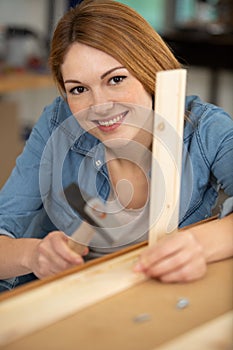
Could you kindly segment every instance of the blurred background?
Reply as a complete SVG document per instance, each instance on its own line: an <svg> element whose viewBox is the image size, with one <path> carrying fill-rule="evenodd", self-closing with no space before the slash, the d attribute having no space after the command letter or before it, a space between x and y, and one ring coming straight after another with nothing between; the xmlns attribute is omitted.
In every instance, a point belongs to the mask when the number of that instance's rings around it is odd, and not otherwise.
<svg viewBox="0 0 233 350"><path fill-rule="evenodd" d="M74 0L0 0L0 143L0 188L4 184L14 165L17 155L22 151L25 141L28 137L31 129L39 117L45 105L50 104L58 94L47 68L47 61L51 36L58 20L68 9L82 1ZM145 17L164 39L177 57L188 70L187 94L196 94L205 100L223 107L229 114L233 115L233 0L124 0L120 2L130 5Z"/></svg>

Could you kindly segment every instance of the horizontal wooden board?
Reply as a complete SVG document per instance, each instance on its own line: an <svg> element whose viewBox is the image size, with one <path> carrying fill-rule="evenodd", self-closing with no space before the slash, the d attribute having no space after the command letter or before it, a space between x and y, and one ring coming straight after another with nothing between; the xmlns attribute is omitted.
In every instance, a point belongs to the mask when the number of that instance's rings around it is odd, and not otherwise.
<svg viewBox="0 0 233 350"><path fill-rule="evenodd" d="M71 350L79 348L102 350L116 349L133 350L148 350L164 345L168 342L205 323L210 321L232 309L233 259L223 261L209 265L207 275L203 279L190 283L164 284L154 280L142 281L137 285L84 308L78 312L75 311L75 304L83 297L74 284L76 293L70 294L66 289L65 278L60 286L61 290L57 289L48 298L46 306L46 314L51 313L50 304L56 298L56 294L60 294L60 299L56 306L59 310L65 310L67 306L67 299L71 299L74 308L70 315L66 314L63 318L59 320L30 331L27 336L21 334L21 338L16 341L9 342L8 338L8 345L2 345L1 349L8 350L24 350L31 349L35 350L48 349L60 350L67 349ZM28 318L32 324L37 322L40 315L40 300L34 302L38 305L29 304L25 295L25 306L28 310ZM187 298L189 302L188 308L177 309L177 303L180 298ZM18 319L23 320L24 307L20 313L16 310L11 320L12 324ZM114 267L111 272L114 276L116 285L124 278L119 272L115 274ZM22 328L29 327L27 323ZM111 277L108 285L112 283ZM96 293L94 288L91 293Z"/></svg>

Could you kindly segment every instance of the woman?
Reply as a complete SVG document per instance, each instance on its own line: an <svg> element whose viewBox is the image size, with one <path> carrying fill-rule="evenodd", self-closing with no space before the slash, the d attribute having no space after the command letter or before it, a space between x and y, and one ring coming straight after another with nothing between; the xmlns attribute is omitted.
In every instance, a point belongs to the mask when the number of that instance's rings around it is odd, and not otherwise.
<svg viewBox="0 0 233 350"><path fill-rule="evenodd" d="M160 37L141 16L125 5L109 0L84 0L82 4L71 10L60 20L53 36L50 59L51 70L62 95L46 108L31 134L22 155L18 158L16 167L1 192L0 201L0 276L2 280L2 289L10 288L31 278L31 273L38 278L49 276L93 258L147 238L151 147L152 139L151 132L153 101L156 71L176 69L181 66ZM134 270L165 282L188 281L200 278L205 274L207 263L231 257L233 253L233 213L232 198L225 203L219 218L193 227L187 226L209 217L216 201L220 186L228 196L233 198L233 120L218 107L202 102L198 97L192 96L186 99L186 119L184 131L184 150L181 187L181 203L179 225L183 230L165 237L152 247L144 251ZM70 207L61 192L73 181L90 196L102 198L118 221L120 228L109 233L114 235L115 243L111 245L104 241L101 235L95 234L82 256L71 250L68 245L69 237L81 222L80 218Z"/></svg>

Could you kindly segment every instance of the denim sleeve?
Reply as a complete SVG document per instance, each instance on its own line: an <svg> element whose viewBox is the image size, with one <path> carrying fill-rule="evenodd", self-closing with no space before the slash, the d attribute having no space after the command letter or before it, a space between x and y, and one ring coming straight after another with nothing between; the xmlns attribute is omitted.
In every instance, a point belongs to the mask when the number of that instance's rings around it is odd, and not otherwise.
<svg viewBox="0 0 233 350"><path fill-rule="evenodd" d="M18 238L25 237L42 237L45 235L44 228L50 226L49 220L43 208L39 186L39 173L40 161L43 150L50 135L49 124L50 115L52 111L45 109L40 119L33 129L29 139L26 144L22 154L17 159L15 168L13 170L11 175L0 192L0 234L3 234Z"/></svg>
<svg viewBox="0 0 233 350"><path fill-rule="evenodd" d="M203 157L205 161L207 166L211 171L221 188L229 197L233 196L233 119L226 113L222 109L215 107L216 108L209 109L205 116L203 117L200 130L200 140Z"/></svg>

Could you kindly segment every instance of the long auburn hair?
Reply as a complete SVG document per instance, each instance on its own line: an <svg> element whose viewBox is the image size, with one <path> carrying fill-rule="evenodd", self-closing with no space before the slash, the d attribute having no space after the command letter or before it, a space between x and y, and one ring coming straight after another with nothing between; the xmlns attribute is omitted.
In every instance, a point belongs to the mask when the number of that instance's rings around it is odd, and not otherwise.
<svg viewBox="0 0 233 350"><path fill-rule="evenodd" d="M60 91L63 95L65 89L61 72L61 66L64 62L65 56L71 45L76 42L84 44L100 50L110 55L120 62L132 74L141 82L147 92L154 96L156 72L160 71L180 68L180 64L176 59L173 54L159 35L145 19L134 10L128 6L112 0L84 0L82 3L71 9L60 19L54 33L52 41L49 62L52 73Z"/></svg>

